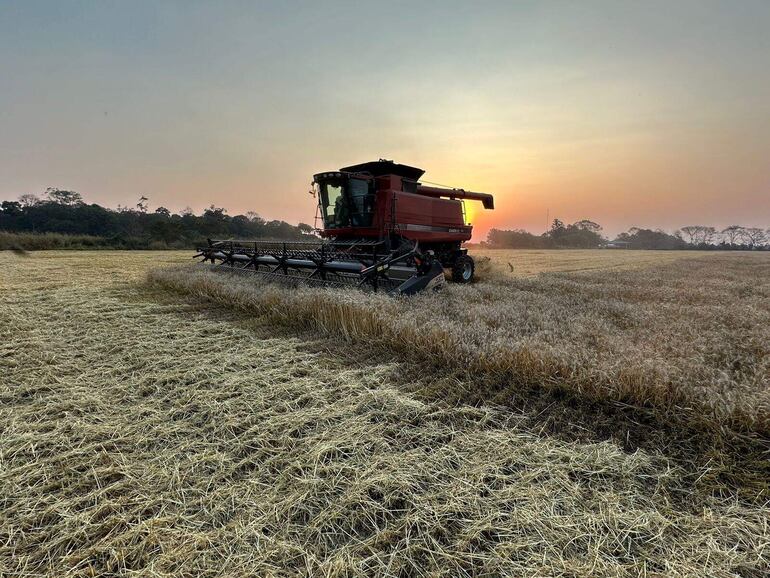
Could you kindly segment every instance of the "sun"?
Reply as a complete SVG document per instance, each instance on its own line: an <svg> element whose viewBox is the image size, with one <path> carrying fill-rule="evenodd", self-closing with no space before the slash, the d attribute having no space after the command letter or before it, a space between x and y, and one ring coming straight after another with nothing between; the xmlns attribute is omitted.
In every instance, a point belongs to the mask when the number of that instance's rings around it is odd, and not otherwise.
<svg viewBox="0 0 770 578"><path fill-rule="evenodd" d="M478 203L474 202L469 202L461 201L463 204L463 213L465 216L465 224L470 225L474 224L475 218L478 214L479 208Z"/></svg>

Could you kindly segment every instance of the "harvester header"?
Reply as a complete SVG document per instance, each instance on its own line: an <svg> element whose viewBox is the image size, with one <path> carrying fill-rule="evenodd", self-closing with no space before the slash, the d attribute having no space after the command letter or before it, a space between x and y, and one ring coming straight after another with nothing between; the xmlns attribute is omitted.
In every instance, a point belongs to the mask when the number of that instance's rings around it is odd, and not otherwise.
<svg viewBox="0 0 770 578"><path fill-rule="evenodd" d="M485 209L494 209L493 195L460 189L429 186L419 182L424 170L382 159L313 175L314 193L318 202L316 220L321 241L317 243L289 243L256 241L210 240L208 246L199 248L198 256L211 263L278 277L286 277L311 283L348 284L388 289L401 294L411 294L442 284L445 269L449 269L452 281L470 283L474 275L474 262L461 245L472 238L472 225L465 220L464 201L480 201Z"/></svg>

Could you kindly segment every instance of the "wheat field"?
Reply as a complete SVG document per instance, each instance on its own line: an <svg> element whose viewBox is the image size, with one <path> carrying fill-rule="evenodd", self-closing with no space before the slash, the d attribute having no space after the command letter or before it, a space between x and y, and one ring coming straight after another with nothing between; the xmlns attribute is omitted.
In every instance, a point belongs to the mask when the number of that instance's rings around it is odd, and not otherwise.
<svg viewBox="0 0 770 578"><path fill-rule="evenodd" d="M613 268L532 276L544 257L529 253L480 262L480 282L407 301L348 291L290 290L180 265L186 253L95 251L0 254L0 576L766 576L770 558L766 464L769 259L764 255L676 256L676 262L618 264L622 252L585 256ZM662 432L669 445L630 439L642 429ZM590 430L590 421L618 425L607 431Z"/></svg>
<svg viewBox="0 0 770 578"><path fill-rule="evenodd" d="M640 269L635 265L577 273L554 273L523 277L498 272L500 262L479 260L479 282L469 286L449 285L439 294L424 294L408 299L394 299L382 294L367 294L354 290L300 289L288 291L278 285L262 282L247 273L239 277L225 276L201 267L151 271L151 283L265 317L278 325L306 328L416 360L428 360L437 367L465 368L470 376L492 379L495 399L525 388L557 388L591 398L654 408L681 420L770 434L770 391L767 386L770 375L770 259L763 253L748 255L712 255L682 259Z"/></svg>
<svg viewBox="0 0 770 578"><path fill-rule="evenodd" d="M531 276L546 272L579 272L636 269L669 263L692 257L692 251L674 251L652 250L647 251L606 249L602 250L591 249L553 250L529 249L495 249L475 248L470 251L476 259L489 259L489 268L495 273L519 277L524 276ZM701 256L710 257L714 253L700 253Z"/></svg>

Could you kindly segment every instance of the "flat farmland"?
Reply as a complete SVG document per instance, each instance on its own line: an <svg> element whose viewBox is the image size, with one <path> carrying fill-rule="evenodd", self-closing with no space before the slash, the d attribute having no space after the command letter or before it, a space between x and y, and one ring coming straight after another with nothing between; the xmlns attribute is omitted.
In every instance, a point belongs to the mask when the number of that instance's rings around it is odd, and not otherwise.
<svg viewBox="0 0 770 578"><path fill-rule="evenodd" d="M651 253L626 251L480 252L480 282L406 300L354 291L288 288L189 266L187 252L0 252L0 576L492 576L766 576L770 554L768 495L768 349L770 325L770 254Z"/></svg>
<svg viewBox="0 0 770 578"><path fill-rule="evenodd" d="M478 259L489 258L492 269L498 273L517 276L531 276L546 272L574 272L619 269L624 270L663 264L694 256L691 251L647 251L610 249L600 250L593 249L579 250L498 249L486 249L476 248L469 251ZM698 255L707 257L713 254L702 253Z"/></svg>

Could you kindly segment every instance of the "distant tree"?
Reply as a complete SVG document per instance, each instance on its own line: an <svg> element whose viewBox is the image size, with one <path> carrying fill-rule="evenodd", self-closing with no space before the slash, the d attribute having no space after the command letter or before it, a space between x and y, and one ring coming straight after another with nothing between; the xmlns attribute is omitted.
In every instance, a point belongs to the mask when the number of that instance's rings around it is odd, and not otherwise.
<svg viewBox="0 0 770 578"><path fill-rule="evenodd" d="M597 232L601 230L600 224L587 220L581 220L566 226L561 220L555 219L550 229L546 235L552 242L554 246L568 248L591 248L600 246L604 241L603 237Z"/></svg>
<svg viewBox="0 0 770 578"><path fill-rule="evenodd" d="M140 213L144 213L143 214L147 213L148 207L148 203L149 199L143 195L141 195L139 200L136 206L136 210Z"/></svg>
<svg viewBox="0 0 770 578"><path fill-rule="evenodd" d="M696 240L697 238L699 226L685 226L680 229L682 235L685 241L689 244L697 244Z"/></svg>
<svg viewBox="0 0 770 578"><path fill-rule="evenodd" d="M713 227L698 225L682 227L681 231L688 243L697 246L705 246L712 243L717 233L715 228Z"/></svg>
<svg viewBox="0 0 770 578"><path fill-rule="evenodd" d="M744 236L744 227L737 225L731 225L722 230L721 233L725 242L730 245L736 245Z"/></svg>
<svg viewBox="0 0 770 578"><path fill-rule="evenodd" d="M176 223L168 220L157 220L149 226L149 233L153 239L162 241L168 245L179 239L184 234L184 228L180 223Z"/></svg>
<svg viewBox="0 0 770 578"><path fill-rule="evenodd" d="M505 230L491 229L488 234L486 244L491 247L496 248L514 248L518 249L533 248L544 248L551 242L546 236L536 236L522 229L512 230Z"/></svg>
<svg viewBox="0 0 770 578"><path fill-rule="evenodd" d="M558 244L560 240L566 232L566 228L564 224L560 219L556 218L552 222L550 229L544 235L552 241L553 243Z"/></svg>
<svg viewBox="0 0 770 578"><path fill-rule="evenodd" d="M589 220L585 219L576 222L572 226L582 230L597 232L597 233L603 229L599 224Z"/></svg>
<svg viewBox="0 0 770 578"><path fill-rule="evenodd" d="M757 227L749 227L744 229L743 234L743 238L746 244L753 248L759 247L765 244L768 238L764 230Z"/></svg>
<svg viewBox="0 0 770 578"><path fill-rule="evenodd" d="M14 217L22 214L23 210L22 204L17 201L3 201L0 205L0 211L9 216Z"/></svg>
<svg viewBox="0 0 770 578"><path fill-rule="evenodd" d="M211 206L204 211L203 216L205 218L210 218L218 220L223 220L226 215L226 209L216 207L212 204Z"/></svg>
<svg viewBox="0 0 770 578"><path fill-rule="evenodd" d="M556 234L557 235L561 232L565 230L565 226L563 222L559 219L555 218L552 223L550 230L550 234L552 235Z"/></svg>
<svg viewBox="0 0 770 578"><path fill-rule="evenodd" d="M246 237L253 234L253 227L247 216L243 215L236 215L229 221L229 227L232 234L241 237Z"/></svg>
<svg viewBox="0 0 770 578"><path fill-rule="evenodd" d="M36 195L28 193L19 196L18 200L23 207L30 207L35 205L41 202L40 198Z"/></svg>
<svg viewBox="0 0 770 578"><path fill-rule="evenodd" d="M305 223L300 222L297 226L298 230L303 234L312 234L313 230L313 227Z"/></svg>
<svg viewBox="0 0 770 578"><path fill-rule="evenodd" d="M250 211L246 213L247 218L253 223L263 224L265 222L263 218L257 213L253 211Z"/></svg>
<svg viewBox="0 0 770 578"><path fill-rule="evenodd" d="M681 237L675 235L671 235L661 230L652 230L633 227L627 232L621 233L616 240L628 243L628 247L632 249L648 249L662 250L683 249L687 246Z"/></svg>
<svg viewBox="0 0 770 578"><path fill-rule="evenodd" d="M171 216L171 212L166 208L162 206L160 206L153 212L158 215L162 216L166 218L170 218Z"/></svg>
<svg viewBox="0 0 770 578"><path fill-rule="evenodd" d="M69 206L77 205L83 203L82 195L74 191L55 189L57 188L48 188L45 193L49 201L57 204Z"/></svg>

